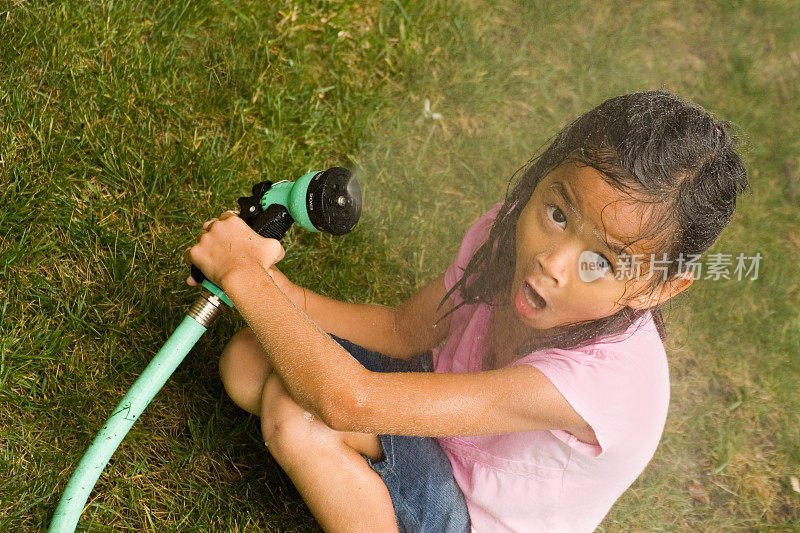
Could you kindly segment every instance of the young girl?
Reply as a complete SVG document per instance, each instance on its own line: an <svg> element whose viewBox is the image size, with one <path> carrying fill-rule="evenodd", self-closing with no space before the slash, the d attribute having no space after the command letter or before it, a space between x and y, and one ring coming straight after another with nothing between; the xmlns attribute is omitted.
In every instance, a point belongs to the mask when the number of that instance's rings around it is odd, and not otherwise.
<svg viewBox="0 0 800 533"><path fill-rule="evenodd" d="M185 256L225 291L249 325L233 337L220 359L221 378L233 402L261 418L262 435L271 454L285 470L324 529L331 531L592 531L615 501L643 470L654 453L663 430L669 401L668 367L663 345L664 329L659 306L692 284L691 259L709 248L733 216L737 195L748 188L744 166L732 147L727 125L667 91L653 91L611 98L566 127L541 155L528 164L510 195L470 227L450 268L397 308L337 302L292 283L274 267L284 253L278 241L260 238L230 211L204 224L202 236Z"/></svg>

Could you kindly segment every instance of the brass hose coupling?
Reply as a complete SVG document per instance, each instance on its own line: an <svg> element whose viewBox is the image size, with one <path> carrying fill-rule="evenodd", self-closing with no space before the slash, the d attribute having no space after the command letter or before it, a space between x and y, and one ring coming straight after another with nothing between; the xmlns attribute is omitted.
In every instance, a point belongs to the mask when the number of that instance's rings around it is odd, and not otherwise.
<svg viewBox="0 0 800 533"><path fill-rule="evenodd" d="M225 305L221 299L206 289L202 288L199 296L190 309L188 315L195 319L198 323L206 328L211 326Z"/></svg>

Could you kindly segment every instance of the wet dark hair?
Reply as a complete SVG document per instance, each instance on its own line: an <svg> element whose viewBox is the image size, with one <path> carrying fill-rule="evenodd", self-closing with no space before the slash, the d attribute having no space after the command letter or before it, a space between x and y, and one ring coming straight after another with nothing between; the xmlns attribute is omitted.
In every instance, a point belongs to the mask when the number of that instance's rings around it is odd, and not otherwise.
<svg viewBox="0 0 800 533"><path fill-rule="evenodd" d="M667 91L657 90L612 97L581 116L562 130L548 147L512 176L511 183L518 177L518 181L504 201L491 228L488 239L471 257L461 277L442 300L440 307L454 291L459 291L464 301L460 305L483 303L501 306L498 296L508 297L515 267L517 221L536 187L547 174L561 164L569 161L595 168L607 183L624 194L650 205L642 234L625 247L643 239L654 239L656 249L650 249L666 272L659 277L654 276L645 289L655 290L664 282L690 269L685 258L702 254L716 241L734 213L737 195L749 189L745 167L734 146L729 123L715 120L707 111ZM547 348L571 349L594 342L599 338L620 334L645 313L651 312L662 340L667 336L659 305L646 309L634 309L628 306L607 317L553 328L519 346L516 355Z"/></svg>

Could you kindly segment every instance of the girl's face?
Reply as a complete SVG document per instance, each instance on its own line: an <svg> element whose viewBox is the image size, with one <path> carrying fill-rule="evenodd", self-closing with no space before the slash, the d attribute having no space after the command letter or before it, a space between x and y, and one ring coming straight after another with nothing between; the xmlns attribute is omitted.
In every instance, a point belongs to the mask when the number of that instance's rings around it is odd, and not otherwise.
<svg viewBox="0 0 800 533"><path fill-rule="evenodd" d="M691 280L685 281L674 291L639 294L637 300L625 297L639 293L648 281L644 278L633 279L620 263L622 247L642 234L647 205L636 201L607 184L596 169L568 161L546 175L536 188L521 214L516 229L516 264L511 290L511 299L516 318L524 325L537 329L545 329L610 316L626 305L637 308L649 307L664 300L691 285ZM629 254L645 254L650 241L644 240L625 250ZM638 260L649 258L641 255Z"/></svg>

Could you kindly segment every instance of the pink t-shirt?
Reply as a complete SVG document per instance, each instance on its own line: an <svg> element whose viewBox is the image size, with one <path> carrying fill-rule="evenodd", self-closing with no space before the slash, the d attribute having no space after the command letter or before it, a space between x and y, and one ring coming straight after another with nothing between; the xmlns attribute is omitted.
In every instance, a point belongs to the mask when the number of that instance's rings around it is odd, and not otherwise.
<svg viewBox="0 0 800 533"><path fill-rule="evenodd" d="M666 355L651 314L647 313L626 332L589 346L572 350L552 349L535 351L512 362L509 366L524 364L535 366L550 380L571 405L594 430L600 445L590 445L561 430L539 430L495 435L437 438L451 463L455 479L466 498L473 532L568 531L591 531L599 524L618 498L642 472L654 454L666 420L670 390ZM491 308L485 304L463 306L452 314L447 342L433 352L435 372L480 372L486 350L487 330ZM454 285L475 250L485 241L501 204L497 204L467 230L455 260L445 273L445 285L448 290ZM454 306L463 301L458 293L452 296Z"/></svg>

